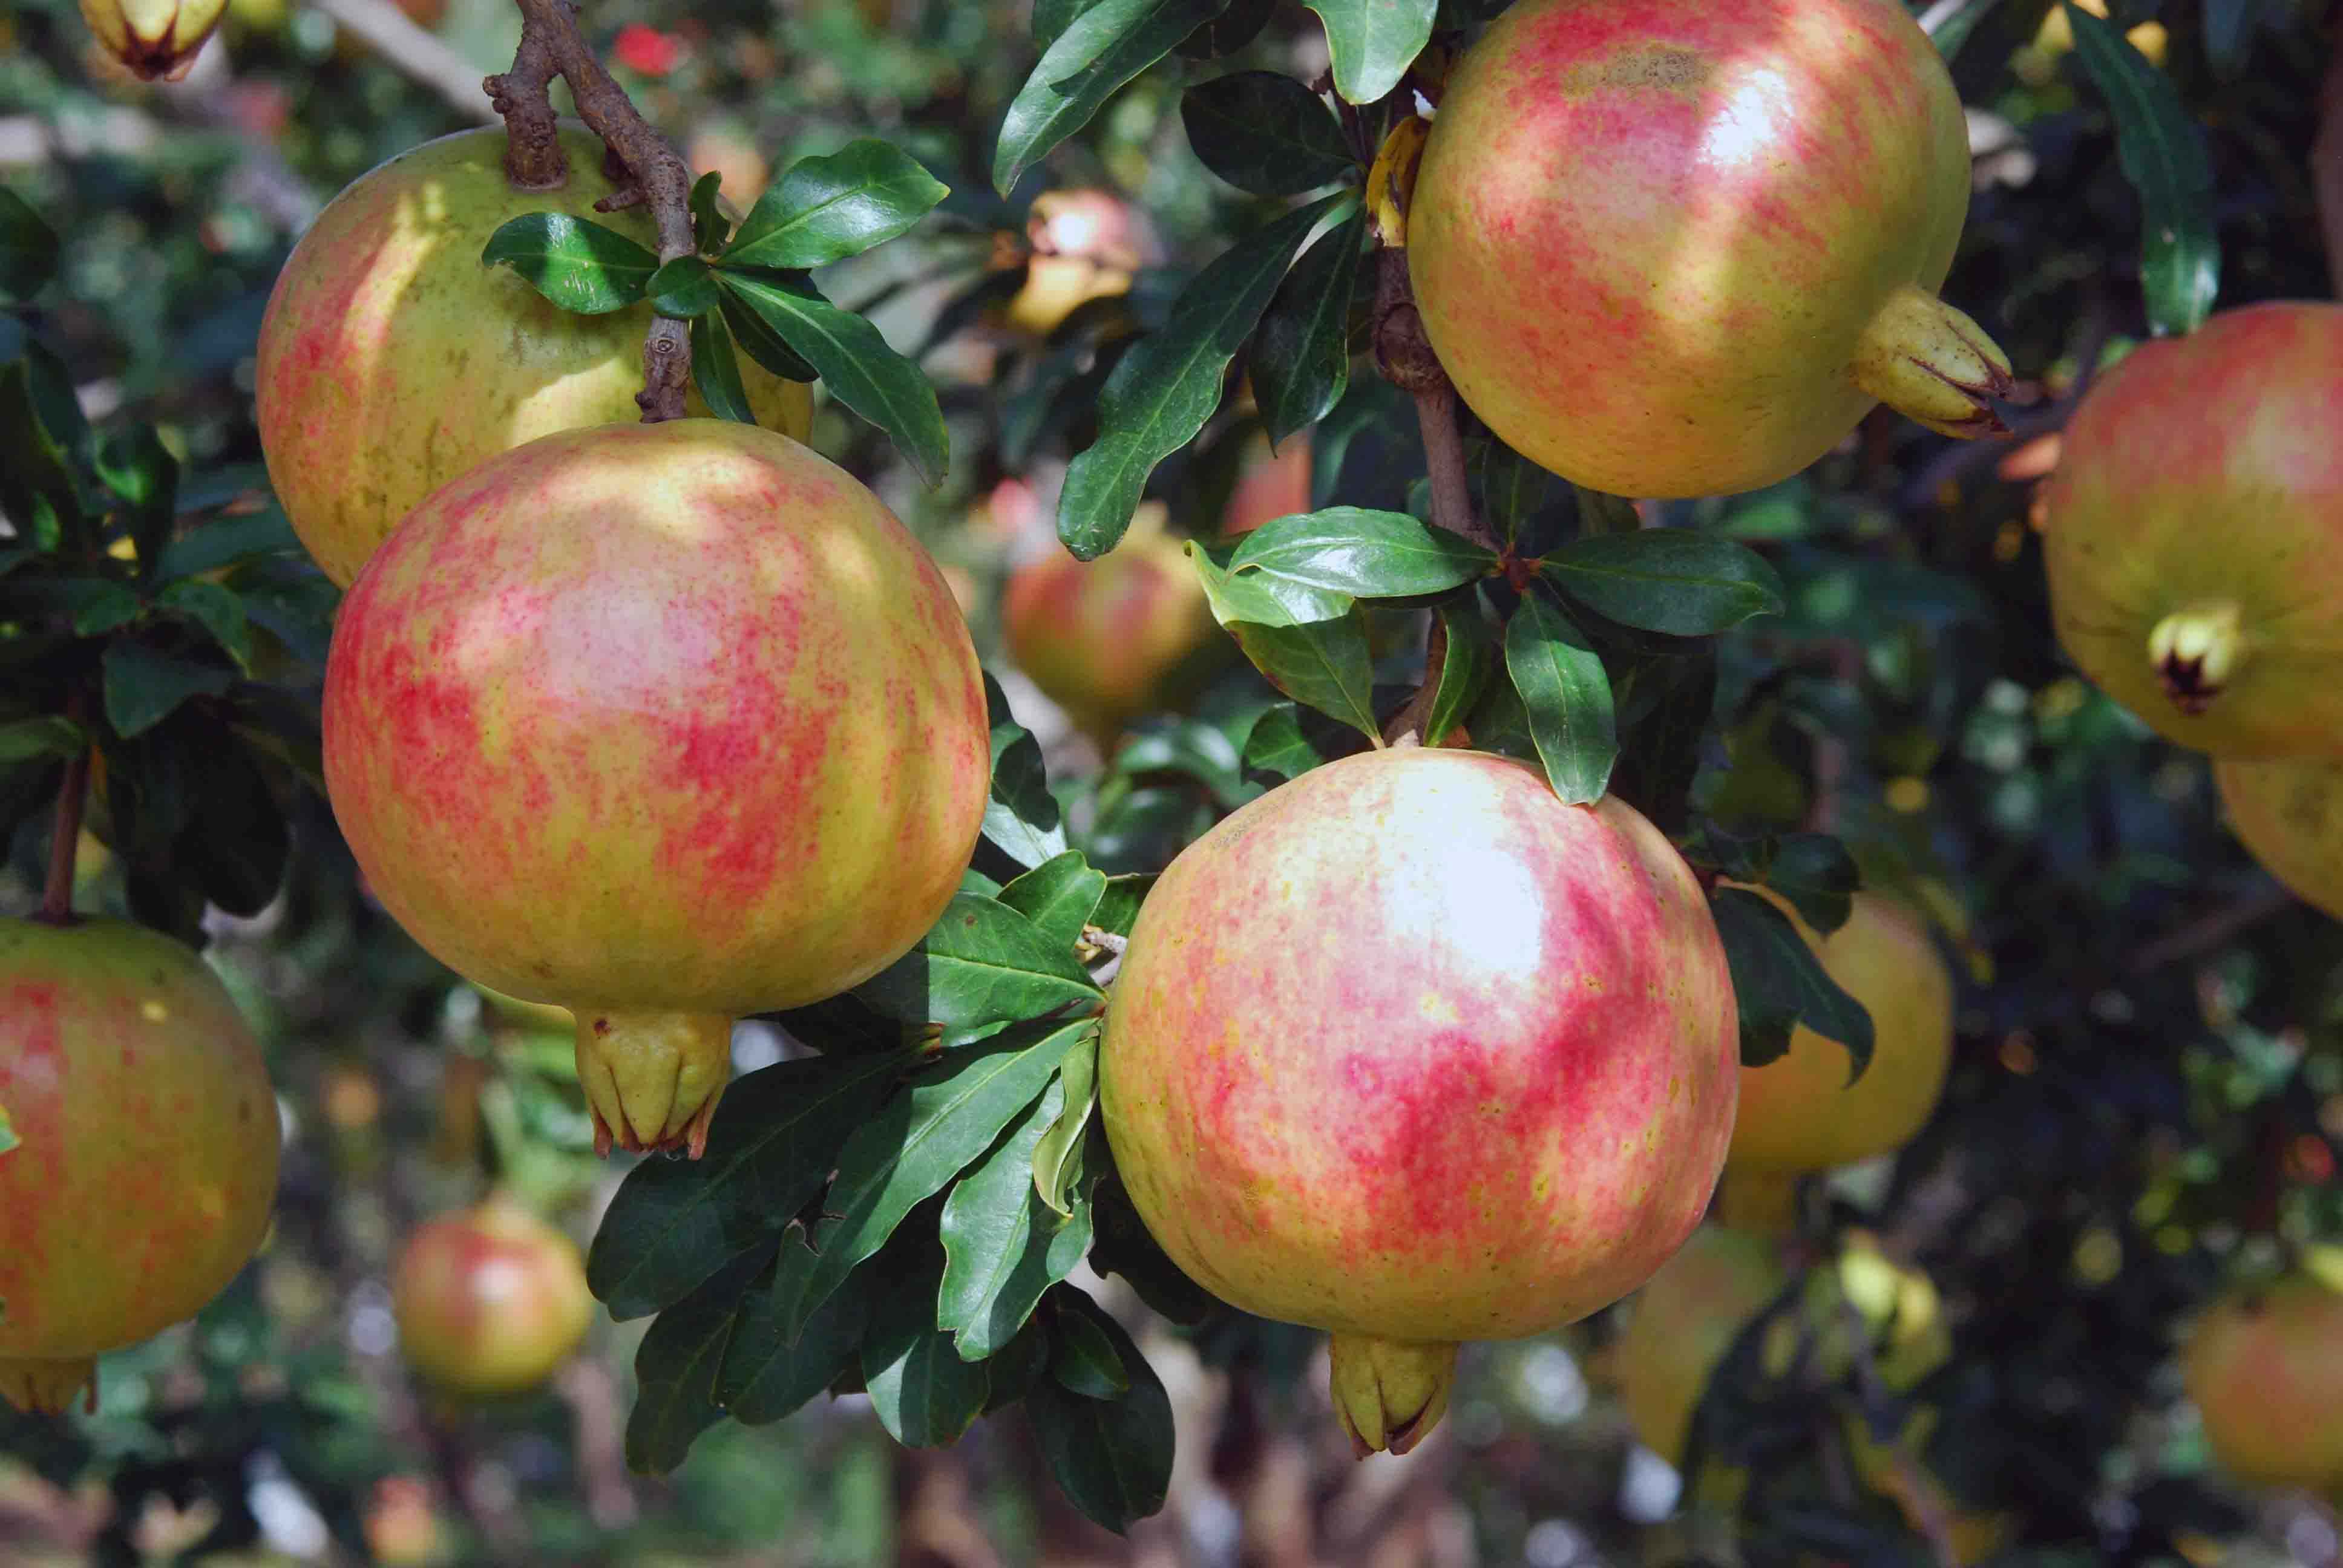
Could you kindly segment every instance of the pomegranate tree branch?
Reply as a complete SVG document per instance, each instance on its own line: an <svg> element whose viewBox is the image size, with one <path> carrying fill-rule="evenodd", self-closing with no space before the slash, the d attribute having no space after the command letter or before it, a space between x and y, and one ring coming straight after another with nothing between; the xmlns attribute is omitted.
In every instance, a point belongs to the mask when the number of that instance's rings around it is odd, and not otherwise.
<svg viewBox="0 0 2343 1568"><path fill-rule="evenodd" d="M568 81L581 118L601 138L623 176L618 190L597 203L598 210L614 211L639 204L649 206L657 231L659 257L662 263L694 254L696 244L689 207L690 175L683 160L641 114L587 47L570 0L516 0L523 20L522 36L510 71L487 78L483 85L508 128L508 175L517 187L555 189L568 178L548 90L554 75ZM644 346L645 387L636 398L647 423L681 417L692 367L687 322L656 315Z"/></svg>
<svg viewBox="0 0 2343 1568"><path fill-rule="evenodd" d="M2343 24L2338 24L2330 61L2320 94L2318 128L2311 147L2310 168L2330 276L2337 293L2343 296Z"/></svg>
<svg viewBox="0 0 2343 1568"><path fill-rule="evenodd" d="M83 821L91 760L91 749L85 744L66 763L55 812L52 848L39 918L46 923L61 926L72 925L77 845ZM78 721L81 705L77 696L68 707L67 717Z"/></svg>
<svg viewBox="0 0 2343 1568"><path fill-rule="evenodd" d="M1433 524L1473 539L1493 552L1502 552L1501 544L1473 514L1463 447L1458 427L1456 392L1429 340L1413 295L1404 250L1386 249L1381 255L1372 331L1375 365L1384 378L1414 398L1429 469Z"/></svg>

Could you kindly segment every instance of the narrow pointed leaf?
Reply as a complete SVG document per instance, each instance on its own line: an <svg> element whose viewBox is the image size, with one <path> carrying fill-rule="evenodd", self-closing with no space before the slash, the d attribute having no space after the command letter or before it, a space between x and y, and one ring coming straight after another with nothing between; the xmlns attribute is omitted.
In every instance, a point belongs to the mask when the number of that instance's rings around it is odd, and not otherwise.
<svg viewBox="0 0 2343 1568"><path fill-rule="evenodd" d="M745 388L730 335L720 311L711 310L692 317L689 332L694 382L711 412L718 417L744 424L758 423Z"/></svg>
<svg viewBox="0 0 2343 1568"><path fill-rule="evenodd" d="M1712 910L1729 960L1741 1020L1743 1063L1761 1067L1787 1050L1793 1029L1800 1023L1846 1046L1850 1054L1850 1084L1868 1068L1874 1050L1873 1023L1867 1010L1830 978L1815 953L1780 910L1752 891L1726 887L1712 896Z"/></svg>
<svg viewBox="0 0 2343 1568"><path fill-rule="evenodd" d="M1504 642L1507 672L1521 699L1526 722L1549 779L1560 798L1569 804L1591 803L1604 795L1617 753L1611 689L1600 658L1569 618L1541 593L1527 593L1507 626Z"/></svg>
<svg viewBox="0 0 2343 1568"><path fill-rule="evenodd" d="M769 1254L761 1251L737 1260L655 1321L639 1346L635 1364L639 1392L626 1428L625 1449L628 1467L642 1473L665 1473L681 1464L697 1435L723 1417L715 1398L729 1338L741 1312L748 1290L767 1263Z"/></svg>
<svg viewBox="0 0 2343 1568"><path fill-rule="evenodd" d="M1273 520L1246 535L1229 558L1230 576L1239 578L1259 574L1330 591L1364 598L1402 598L1442 592L1491 573L1497 557L1477 543L1402 513L1338 508Z"/></svg>
<svg viewBox="0 0 2343 1568"><path fill-rule="evenodd" d="M1438 10L1438 0L1305 0L1305 4L1322 19L1330 49L1335 88L1347 102L1361 105L1373 103L1390 94L1428 42Z"/></svg>
<svg viewBox="0 0 2343 1568"><path fill-rule="evenodd" d="M1327 416L1347 389L1352 358L1350 334L1353 303L1367 260L1363 241L1367 219L1363 209L1318 239L1287 275L1264 314L1248 357L1249 374L1272 443L1279 443Z"/></svg>
<svg viewBox="0 0 2343 1568"><path fill-rule="evenodd" d="M1072 1188L1081 1141L1090 1123L1095 1105L1099 1037L1095 1032L1077 1042L1069 1051L1061 1068L1062 1109L1033 1149L1031 1161L1031 1182L1041 1201L1053 1213L1070 1218L1073 1212Z"/></svg>
<svg viewBox="0 0 2343 1568"><path fill-rule="evenodd" d="M536 212L511 219L493 234L481 253L483 266L508 266L558 307L578 314L603 314L625 308L644 298L650 278L659 266L657 255L627 236L607 227L559 212Z"/></svg>
<svg viewBox="0 0 2343 1568"><path fill-rule="evenodd" d="M718 1396L731 1417L748 1426L783 1419L828 1389L840 1374L856 1364L871 1313L872 1271L858 1270L809 1314L797 1311L815 1256L794 1230L782 1239L779 1251L747 1293L727 1347L718 1383Z"/></svg>
<svg viewBox="0 0 2343 1568"><path fill-rule="evenodd" d="M1785 605L1782 584L1771 565L1745 545L1715 535L1681 528L1651 528L1578 538L1544 558L1540 575L1603 618L1631 628L1675 636L1704 636L1722 631L1759 614L1779 614Z"/></svg>
<svg viewBox="0 0 2343 1568"><path fill-rule="evenodd" d="M949 194L949 189L911 156L882 139L866 137L852 142L834 155L801 158L760 196L722 258L729 265L794 269L816 268L870 249L909 230Z"/></svg>
<svg viewBox="0 0 2343 1568"><path fill-rule="evenodd" d="M1022 913L998 900L957 893L938 923L910 953L851 993L883 1014L906 1021L967 1027L1003 1019L1031 1019L1070 1007L1094 1006L1103 999L1066 943L1055 942Z"/></svg>
<svg viewBox="0 0 2343 1568"><path fill-rule="evenodd" d="M1026 917L1047 941L1071 947L1080 937L1107 885L1106 875L1090 867L1079 853L1070 851L1021 875L1002 888L998 900Z"/></svg>
<svg viewBox="0 0 2343 1568"><path fill-rule="evenodd" d="M949 437L934 389L914 363L895 352L866 318L839 307L805 287L784 286L771 276L751 276L719 266L718 275L727 290L759 318L818 374L830 393L858 415L884 429L925 482L934 485L941 480L949 463Z"/></svg>
<svg viewBox="0 0 2343 1568"><path fill-rule="evenodd" d="M1295 196L1347 176L1357 165L1327 104L1289 75L1271 71L1241 71L1195 85L1182 96L1182 117L1192 148L1209 170L1240 189L1264 196Z"/></svg>
<svg viewBox="0 0 2343 1568"><path fill-rule="evenodd" d="M1088 122L1112 93L1172 51L1200 26L1226 10L1230 0L1098 0L1064 22L1006 111L995 151L992 176L996 189L1005 196L1027 169Z"/></svg>

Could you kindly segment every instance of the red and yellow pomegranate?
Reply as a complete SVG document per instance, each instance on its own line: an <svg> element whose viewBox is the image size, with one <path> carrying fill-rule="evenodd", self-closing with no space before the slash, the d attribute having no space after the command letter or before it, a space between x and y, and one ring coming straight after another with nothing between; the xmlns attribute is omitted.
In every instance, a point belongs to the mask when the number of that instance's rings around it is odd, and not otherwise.
<svg viewBox="0 0 2343 1568"><path fill-rule="evenodd" d="M1920 920L1888 897L1856 893L1847 920L1822 938L1771 890L1755 890L1783 910L1818 955L1827 973L1872 1013L1874 1058L1864 1075L1850 1085L1851 1060L1845 1046L1800 1026L1785 1055L1764 1066L1741 1068L1739 1105L1727 1161L1726 1194L1736 1224L1767 1222L1744 1198L1744 1188L1764 1191L1769 1178L1820 1171L1890 1151L1912 1139L1933 1113L1946 1081L1952 1047L1954 988L1951 975Z"/></svg>
<svg viewBox="0 0 2343 1568"><path fill-rule="evenodd" d="M1306 432L1288 437L1282 446L1273 450L1265 433L1257 432L1247 440L1238 478L1222 514L1222 531L1224 537L1239 537L1278 518L1312 511L1312 454Z"/></svg>
<svg viewBox="0 0 2343 1568"><path fill-rule="evenodd" d="M590 317L558 308L508 267L482 266L482 247L506 221L533 212L559 212L615 229L655 250L656 235L643 208L598 213L594 203L612 193L599 141L580 128L563 129L570 177L559 191L516 190L502 167L508 139L501 127L454 133L393 158L355 182L330 203L296 246L277 279L259 331L255 393L258 429L272 484L302 542L330 578L346 587L404 515L437 487L495 455L543 434L638 417L649 304ZM810 388L770 376L743 354L738 357L752 407L764 425L801 438L810 427ZM709 412L694 390L689 411Z"/></svg>
<svg viewBox="0 0 2343 1568"><path fill-rule="evenodd" d="M1566 807L1535 769L1482 752L1409 748L1358 755L1318 769L1245 806L1179 855L1147 898L1112 989L1100 1061L1101 1111L1119 1170L1142 1220L1176 1264L1222 1299L1253 1313L1332 1331L1335 1404L1360 1450L1406 1451L1441 1419L1460 1341L1533 1335L1584 1316L1634 1290L1691 1234L1711 1196L1730 1133L1737 1078L1737 1010L1721 941L1697 882L1664 836L1623 801Z"/></svg>
<svg viewBox="0 0 2343 1568"><path fill-rule="evenodd" d="M808 1003L857 984L906 952L944 910L972 850L989 792L989 728L980 671L964 621L930 557L869 489L804 446L757 427L690 419L562 432L504 453L434 493L394 534L341 605L323 699L325 771L336 815L370 885L388 910L433 954L477 983L576 1014L580 1070L605 1143L699 1149L727 1073L734 1016Z"/></svg>
<svg viewBox="0 0 2343 1568"><path fill-rule="evenodd" d="M498 1194L468 1210L440 1216L416 1231L401 1249L392 1271L393 1307L402 1354L427 1382L452 1394L483 1399L518 1393L538 1385L578 1347L590 1325L595 1309L578 1250L568 1236L508 1196Z"/></svg>
<svg viewBox="0 0 2343 1568"><path fill-rule="evenodd" d="M2283 301L2222 312L2188 337L2143 346L2094 386L2068 426L2046 498L2045 561L2056 633L2077 665L2106 691L2170 740L2227 758L2343 754L2343 305Z"/></svg>
<svg viewBox="0 0 2343 1568"><path fill-rule="evenodd" d="M2214 772L2231 829L2258 863L2297 896L2337 919L2343 919L2343 761L2314 758L2255 761L2221 760Z"/></svg>
<svg viewBox="0 0 2343 1568"><path fill-rule="evenodd" d="M1143 216L1113 193L1100 189L1081 188L1046 192L1035 198L1027 222L1031 256L1026 282L1006 307L1006 318L1013 327L1037 337L1047 337L1081 306L1094 300L1128 294L1136 270L1155 257L1157 246Z"/></svg>
<svg viewBox="0 0 2343 1568"><path fill-rule="evenodd" d="M280 1150L279 1115L257 1043L222 983L194 952L158 932L118 922L88 920L68 927L0 920L0 1105L18 1145L0 1157L0 1397L30 1411L60 1412L92 1378L96 1355L137 1342L198 1312L235 1277L260 1243L270 1219Z"/></svg>
<svg viewBox="0 0 2343 1568"><path fill-rule="evenodd" d="M2249 1485L2333 1491L2343 1486L2343 1292L2306 1271L2261 1286L2232 1291L2216 1302L2194 1327L2182 1355L2184 1387L2201 1412L2206 1441L2217 1462L2234 1478Z"/></svg>
<svg viewBox="0 0 2343 1568"><path fill-rule="evenodd" d="M1410 274L1430 340L1463 399L1508 445L1576 483L1626 496L1677 497L1747 490L1786 477L1823 455L1881 400L1939 432L1965 437L2002 430L1988 400L2013 389L2006 358L1975 323L1937 298L1967 213L1970 164L1963 106L1935 48L1897 0L1521 0L1503 12L1449 78L1415 179L1406 227Z"/></svg>

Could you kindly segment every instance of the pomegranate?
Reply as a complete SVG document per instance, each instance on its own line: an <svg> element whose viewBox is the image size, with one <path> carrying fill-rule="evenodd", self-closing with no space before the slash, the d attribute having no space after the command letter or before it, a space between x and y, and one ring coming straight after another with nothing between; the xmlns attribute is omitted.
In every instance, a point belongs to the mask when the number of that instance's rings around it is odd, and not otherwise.
<svg viewBox="0 0 2343 1568"><path fill-rule="evenodd" d="M1291 436L1273 452L1265 433L1257 433L1248 440L1242 467L1223 514L1222 530L1225 537L1241 536L1278 518L1312 511L1312 455L1306 435Z"/></svg>
<svg viewBox="0 0 2343 1568"><path fill-rule="evenodd" d="M2227 758L2343 753L2343 600L2332 582L2343 554L2343 305L2280 302L2222 312L2188 337L2143 346L2093 387L2066 430L2060 460L2047 487L2045 560L2056 633L2088 678L2171 740Z"/></svg>
<svg viewBox="0 0 2343 1568"><path fill-rule="evenodd" d="M1576 483L1623 495L1678 497L1745 490L1783 479L1822 456L1882 399L1939 432L1966 437L2002 430L1988 399L2014 389L2006 358L1975 323L1937 298L1966 216L1970 164L1963 106L1936 50L1897 0L1521 0L1502 14L1450 77L1418 169L1406 224L1409 270L1428 337L1464 401L1510 446Z"/></svg>
<svg viewBox="0 0 2343 1568"><path fill-rule="evenodd" d="M0 1396L29 1411L61 1412L93 1377L96 1354L136 1343L196 1312L232 1280L257 1248L269 1221L280 1151L279 1117L258 1045L221 982L194 952L152 930L92 920L66 927L0 920L0 1102L19 1145L0 1158Z"/></svg>
<svg viewBox="0 0 2343 1568"><path fill-rule="evenodd" d="M1851 1062L1845 1047L1803 1027L1795 1030L1788 1052L1765 1066L1742 1069L1737 1114L1727 1160L1729 1198L1748 1175L1819 1171L1892 1151L1913 1138L1935 1110L1948 1074L1953 1032L1953 979L1919 919L1888 898L1866 892L1855 894L1847 920L1827 937L1819 937L1778 894L1755 889L1788 916L1839 985L1871 1011L1875 1038L1873 1060L1860 1080L1848 1083Z"/></svg>
<svg viewBox="0 0 2343 1568"><path fill-rule="evenodd" d="M1142 505L1120 545L1092 562L1078 561L1051 539L1042 555L1017 569L1008 581L1002 608L1003 638L1015 663L1104 750L1110 749L1131 719L1160 707L1183 668L1219 637L1202 587L1185 557L1182 539L1165 531L1166 510L1160 502Z"/></svg>
<svg viewBox="0 0 2343 1568"><path fill-rule="evenodd" d="M870 491L804 446L755 426L691 419L559 432L494 457L434 493L393 535L341 605L324 693L324 767L334 809L375 895L424 946L468 980L576 1014L579 1068L605 1146L700 1148L727 1071L733 1016L812 1002L860 982L906 952L944 910L972 850L987 801L990 748L984 693L966 626L932 560Z"/></svg>
<svg viewBox="0 0 2343 1568"><path fill-rule="evenodd" d="M2184 1387L2201 1412L2206 1441L2217 1462L2233 1477L2250 1485L2330 1490L2343 1485L2343 1292L2305 1271L2263 1286L2232 1291L2217 1301L2195 1326L2182 1354Z"/></svg>
<svg viewBox="0 0 2343 1568"><path fill-rule="evenodd" d="M346 588L398 519L440 485L508 447L553 431L637 417L649 304L591 317L561 310L508 268L481 265L482 247L507 220L536 211L561 212L616 229L655 249L655 232L642 208L600 214L593 204L612 193L599 142L581 128L563 128L570 179L557 192L517 191L504 174L505 131L493 127L448 135L391 159L357 180L329 203L290 255L266 305L256 349L256 417L271 481L296 530L327 575ZM810 389L769 375L743 354L738 357L751 404L763 424L800 438L810 429ZM689 410L709 412L694 390Z"/></svg>
<svg viewBox="0 0 2343 1568"><path fill-rule="evenodd" d="M1026 282L1006 307L1006 318L1013 327L1037 337L1048 337L1078 307L1092 300L1128 294L1136 269L1156 258L1159 248L1144 217L1113 193L1097 189L1047 191L1034 199L1028 221L1028 238L1031 253Z"/></svg>
<svg viewBox="0 0 2343 1568"><path fill-rule="evenodd" d="M1589 1314L1635 1288L1689 1236L1710 1199L1731 1130L1737 1074L1737 1015L1724 950L1698 883L1661 833L1624 801L1566 807L1535 769L1483 752L1405 748L1353 756L1312 771L1246 805L1180 854L1143 904L1111 993L1100 1059L1101 1110L1118 1166L1140 1216L1175 1263L1214 1294L1246 1312L1332 1331L1334 1402L1360 1452L1411 1448L1443 1413L1459 1341L1534 1335Z"/></svg>
<svg viewBox="0 0 2343 1568"><path fill-rule="evenodd" d="M2306 759L2258 761L2219 760L2214 772L2232 830L2257 860L2298 897L2338 919L2343 919L2343 761Z"/></svg>
<svg viewBox="0 0 2343 1568"><path fill-rule="evenodd" d="M1635 1292L1627 1329L1604 1354L1604 1365L1640 1440L1673 1465L1682 1463L1695 1412L1711 1377L1743 1329L1787 1283L1788 1272L1773 1241L1712 1224L1704 1226Z"/></svg>
<svg viewBox="0 0 2343 1568"><path fill-rule="evenodd" d="M402 1354L427 1382L452 1394L481 1398L519 1393L540 1383L579 1346L595 1312L580 1254L571 1238L510 1198L498 1193L474 1208L436 1218L415 1231L399 1251L392 1271L393 1307Z"/></svg>

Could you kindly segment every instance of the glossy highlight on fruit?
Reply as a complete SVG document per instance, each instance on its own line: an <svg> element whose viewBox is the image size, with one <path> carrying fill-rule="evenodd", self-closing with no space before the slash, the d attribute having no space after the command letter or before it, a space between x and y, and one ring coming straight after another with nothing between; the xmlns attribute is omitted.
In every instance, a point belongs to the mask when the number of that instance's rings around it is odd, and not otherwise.
<svg viewBox="0 0 2343 1568"><path fill-rule="evenodd" d="M2258 761L2221 760L2215 767L2216 782L2233 832L2262 867L2299 898L2338 920L2343 920L2343 761L2314 758Z"/></svg>
<svg viewBox="0 0 2343 1568"><path fill-rule="evenodd" d="M1440 1418L1460 1341L1534 1335L1588 1314L1639 1286L1698 1223L1722 1165L1737 1087L1737 1012L1722 945L1698 883L1664 836L1623 801L1566 807L1536 769L1484 752L1404 748L1354 756L1315 769L1240 809L1176 858L1142 906L1110 1000L1099 1064L1101 1114L1121 1177L1142 1220L1174 1262L1221 1299L1256 1314L1332 1331L1336 1406L1361 1451L1410 1448Z"/></svg>
<svg viewBox="0 0 2343 1568"><path fill-rule="evenodd" d="M2232 1477L2249 1485L2331 1490L2343 1485L2343 1292L2306 1271L2258 1286L2233 1290L2217 1300L2193 1328L2181 1356L2184 1387L2202 1415L2206 1442L2217 1463Z"/></svg>
<svg viewBox="0 0 2343 1568"><path fill-rule="evenodd" d="M576 315L548 301L509 267L483 266L481 250L504 222L528 213L558 212L616 230L655 250L652 223L641 206L604 214L594 204L613 192L599 141L580 127L563 127L568 183L548 193L514 189L502 166L508 140L500 126L452 134L391 158L339 193L300 239L278 276L259 329L255 394L258 429L271 483L297 532L326 574L345 588L400 519L435 488L501 452L546 433L638 418L649 304L598 315ZM810 429L810 388L770 375L742 353L738 358L751 406L764 426L800 438ZM694 388L687 411L709 412Z"/></svg>
<svg viewBox="0 0 2343 1568"><path fill-rule="evenodd" d="M478 1398L519 1393L542 1382L583 1342L595 1311L579 1251L568 1236L508 1197L498 1195L469 1210L440 1216L416 1231L401 1249L392 1271L393 1307L402 1354L427 1380L447 1392Z"/></svg>
<svg viewBox="0 0 2343 1568"><path fill-rule="evenodd" d="M2014 389L2007 359L1975 323L1937 298L1966 216L1971 164L1963 106L1937 52L1897 0L1521 0L1502 13L1450 77L1419 166L1407 218L1409 274L1431 342L1465 403L1513 447L1575 483L1625 496L1677 497L1744 491L1787 477L1825 454L1879 400L1942 433L1967 437L2002 430L1991 400Z"/></svg>
<svg viewBox="0 0 2343 1568"><path fill-rule="evenodd" d="M2046 492L2045 562L2056 633L2087 677L2168 739L2221 757L2343 756L2343 305L2276 301L2219 313L2189 336L2147 344L2107 372L2090 390L2065 431L2060 459Z"/></svg>
<svg viewBox="0 0 2343 1568"><path fill-rule="evenodd" d="M159 932L123 923L88 919L68 927L0 920L0 1102L18 1145L0 1157L0 1397L28 1411L62 1412L92 1379L96 1355L138 1342L198 1312L240 1271L266 1232L275 1193L281 1137L278 1111L258 1044L223 984L197 955Z"/></svg>
<svg viewBox="0 0 2343 1568"><path fill-rule="evenodd" d="M324 770L336 815L375 894L430 952L478 984L576 1014L579 1065L603 1139L632 1149L699 1146L728 1072L731 1019L825 999L877 973L924 936L957 888L983 818L990 772L987 701L966 625L934 563L891 513L852 477L789 438L744 424L690 419L557 433L492 459L435 493L387 543L340 607L324 693Z"/></svg>

